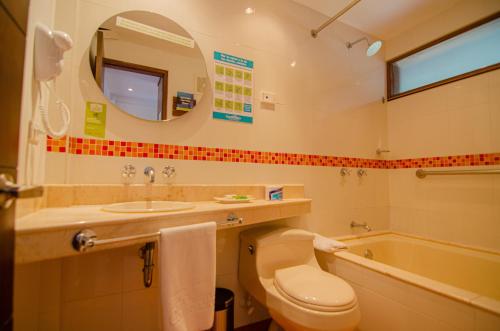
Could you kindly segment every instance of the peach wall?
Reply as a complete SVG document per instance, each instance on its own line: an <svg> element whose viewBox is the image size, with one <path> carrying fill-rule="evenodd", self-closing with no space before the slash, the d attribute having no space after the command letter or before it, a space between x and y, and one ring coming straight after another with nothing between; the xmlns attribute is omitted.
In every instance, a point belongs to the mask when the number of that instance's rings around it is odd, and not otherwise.
<svg viewBox="0 0 500 331"><path fill-rule="evenodd" d="M61 92L71 105L73 121L69 135L83 137L84 108L86 100L106 102L94 81L87 60L87 49L95 29L108 18L124 10L151 10L175 20L193 35L206 59L209 76L213 65L212 56L214 49L255 60L255 123L251 125L211 120L211 93L207 93L195 110L172 122L156 123L134 119L109 104L106 139L285 152L350 156L375 158L377 145L386 143L386 109L380 100L383 95L384 70L383 53L367 59L362 48L347 51L343 41L365 34L342 23L336 23L317 39L310 38L309 28L325 18L321 15L287 0L273 1L255 1L251 4L258 9L257 15L244 15L247 2L223 0L208 3L200 0L127 2L112 0L97 3L89 0L67 0L57 2L55 27L68 31L74 37L75 47L65 60L69 68L60 78ZM378 217L387 214L385 194L375 200L375 182L384 183L385 171L370 170L368 177L358 182L354 175L344 183L339 182L338 169L315 169L308 167L265 166L253 164L219 164L151 159L82 156L48 153L47 159L46 183L120 183L120 168L129 161L140 170L150 164L158 170L170 163L178 168L176 183L309 183L308 189L317 206L307 221L309 228L329 232L349 233L348 218L372 215L367 221L378 227L385 228L388 222ZM278 101L274 111L261 108L256 95L262 90L276 92ZM350 191L360 190L370 199L346 203L340 201L353 200ZM142 183L144 178L138 174L134 181ZM289 66L292 60L296 60L296 67ZM385 193L387 184L379 185ZM376 208L377 214L366 210Z"/></svg>
<svg viewBox="0 0 500 331"><path fill-rule="evenodd" d="M340 23L335 26L335 32L325 33L322 38L314 40L309 35L309 27L324 18L319 14L283 0L270 3L263 1L253 2L260 10L255 16L244 15L245 2L230 2L221 0L208 4L202 1L141 1L140 5L118 1L107 1L103 6L91 1L74 1L74 16L66 12L56 17L56 26L73 33L76 48L67 56L67 63L73 68L64 73L61 79L61 92L70 100L73 116L71 135L83 136L83 109L86 100L106 102L93 80L87 63L86 52L92 35L99 24L110 16L124 10L149 9L165 15L181 23L195 38L204 54L210 76L213 64L212 54L215 49L255 60L255 92L263 90L277 92L278 104L275 111L261 110L256 98L255 125L243 125L212 120L210 111L211 97L210 92L194 112L173 123L155 123L135 120L109 104L108 123L106 138L138 141L178 143L224 147L365 156L374 156L373 148L357 148L357 142L343 140L347 125L334 124L349 116L335 115L334 111L349 109L379 101L384 93L383 85L384 75L383 55L368 60L361 49L348 53L342 41L365 34ZM363 134L363 128L351 130L357 132L360 140L371 139ZM289 65L293 59L298 63L294 69ZM328 143L333 139L342 139L337 143ZM223 15L227 20L213 19ZM383 139L383 131L378 138Z"/></svg>
<svg viewBox="0 0 500 331"><path fill-rule="evenodd" d="M30 124L30 120L34 127L41 125L37 110L40 103L38 87L35 82L33 73L34 69L33 55L34 53L34 37L35 27L38 22L52 27L55 14L55 0L39 0L30 3L26 42L23 84L22 105L21 111L18 164L18 176L17 180L19 184L43 184L45 176L45 134L32 135L38 138L38 144L29 144L28 139ZM40 104L48 105L48 99L44 99ZM42 86L42 91L47 92L46 88Z"/></svg>
<svg viewBox="0 0 500 331"><path fill-rule="evenodd" d="M324 16L286 0L252 2L258 13L250 17L242 13L248 5L246 1L219 0L213 1L194 0L182 1L58 0L55 13L55 28L67 31L75 41L75 48L65 55L66 70L58 81L59 92L70 106L72 114L71 136L82 137L85 100L106 102L93 80L87 61L87 49L94 31L104 20L124 10L150 10L164 15L182 24L199 43L211 75L213 50L217 50L255 60L255 92L270 91L277 93L278 103L273 111L262 108L255 98L255 124L247 125L212 120L210 107L212 96L209 92L194 111L171 123L153 123L134 119L108 104L107 139L272 151L374 158L377 146L386 144L386 109L380 100L384 93L384 71L383 52L373 58L366 58L362 47L348 53L343 42L361 37L364 33L341 23L336 23L317 39L310 38L309 29L325 20ZM87 156L58 153L47 153L45 183L120 183L120 170L125 163L131 163L138 168L137 184L142 182L141 170L149 164L159 171L167 165L174 165L178 172L175 183L221 184L270 183L303 183L306 187L306 196L314 199L313 212L306 217L285 222L330 235L351 233L350 220L367 221L374 229L387 229L389 225L387 179L386 170L368 169L368 175L360 180L354 173L342 180L338 168L274 165ZM105 312L107 322L121 330L141 322L157 330L157 289L142 290L140 284L135 290L120 284L127 274L140 272L140 268L126 264L120 269L120 261L136 258L135 247L127 250L93 254L79 258L23 265L16 270L18 282L16 298L17 316L27 316L25 330L43 329L46 324L50 330L79 330L76 326L100 319ZM237 280L238 229L218 233L217 284L236 291L236 325L243 325L267 317L260 306L252 316L241 305L246 297ZM81 284L69 284L63 280L70 275L85 271L89 266L99 271ZM30 281L39 304L30 304L22 289ZM43 290L51 288L59 299L48 305L43 300ZM60 274L60 282L47 279L46 273ZM123 272L109 274L107 262ZM142 310L136 311L133 301L143 303ZM88 294L82 294L82 287L90 289ZM79 294L68 299L67 293ZM297 64L293 69L290 64L294 59Z"/></svg>
<svg viewBox="0 0 500 331"><path fill-rule="evenodd" d="M500 69L491 72L391 101L387 105L387 118L388 138L391 158L404 158L500 152ZM415 177L414 170L389 170L390 217L392 229L428 237L499 250L500 245L500 179L494 176L429 177L423 180ZM499 1L483 0L481 1L462 1L447 11L412 29L386 42L386 57L391 58L447 33L500 10Z"/></svg>
<svg viewBox="0 0 500 331"><path fill-rule="evenodd" d="M412 157L500 151L499 122L498 71L383 104L379 101L384 92L384 54L367 60L360 48L348 53L342 43L365 34L344 24L336 23L315 40L309 37L309 29L326 18L289 1L252 1L258 12L253 16L244 16L245 1L159 0L133 1L58 0L55 11L55 26L68 32L75 38L75 49L66 55L67 68L58 83L60 92L70 106L73 118L70 135L83 137L83 111L86 100L105 102L93 80L87 63L86 49L95 30L104 20L123 10L152 10L182 23L199 43L211 75L212 51L217 50L252 59L256 62L255 91L272 91L277 93L278 103L274 111L261 108L257 99L254 125L244 125L211 120L210 108L211 95L207 94L195 111L172 123L150 123L131 118L109 105L106 138L110 139L285 152L376 158L375 148L389 145L391 159ZM424 181L416 179L413 170L368 170L368 176L359 179L354 175L341 179L338 168L106 157L48 153L47 157L45 183L119 183L119 169L129 161L140 170L149 164L158 169L173 164L179 172L174 182L210 184L300 183L306 186L306 196L313 199L313 212L307 217L286 221L330 236L350 233L349 221L365 221L376 229L393 229L446 240L499 249L500 180L487 177L428 178ZM136 253L133 248L75 258L20 266L16 272L17 289L30 283L32 297L21 290L16 291L16 312L28 325L24 330L46 329L55 330L77 330L72 326L80 320L91 321L102 313L122 329L136 323L152 323L151 330L157 329L157 292L124 286L126 274L137 274L137 267L123 262ZM439 16L387 42L385 58L392 57L499 9L498 0L469 1L465 0ZM219 234L217 284L233 289L237 294L237 306L244 300L244 294L237 282L237 229ZM55 279L83 271L87 266L96 267L99 273L82 285L92 289L89 295L68 297L67 293L81 293L82 288ZM244 308L238 306L236 319L239 326L265 317L261 307L255 315L247 316ZM118 274L108 275L107 262L120 264ZM49 304L43 294L49 289L59 299ZM144 303L137 316L134 302ZM294 69L288 65L293 59L298 63ZM137 175L135 182L142 182L142 177Z"/></svg>

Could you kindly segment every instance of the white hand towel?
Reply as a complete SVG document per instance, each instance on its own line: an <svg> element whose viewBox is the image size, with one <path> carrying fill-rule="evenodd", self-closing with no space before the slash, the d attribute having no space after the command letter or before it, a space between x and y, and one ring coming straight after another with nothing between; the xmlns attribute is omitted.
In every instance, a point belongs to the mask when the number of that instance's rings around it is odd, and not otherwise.
<svg viewBox="0 0 500 331"><path fill-rule="evenodd" d="M314 248L321 251L329 253L337 251L347 249L347 245L345 243L329 238L319 235L320 234L315 234L314 243Z"/></svg>
<svg viewBox="0 0 500 331"><path fill-rule="evenodd" d="M174 331L197 331L209 329L213 323L215 292L216 258L216 222L199 224L161 229L160 254L161 299L163 311L163 330Z"/></svg>

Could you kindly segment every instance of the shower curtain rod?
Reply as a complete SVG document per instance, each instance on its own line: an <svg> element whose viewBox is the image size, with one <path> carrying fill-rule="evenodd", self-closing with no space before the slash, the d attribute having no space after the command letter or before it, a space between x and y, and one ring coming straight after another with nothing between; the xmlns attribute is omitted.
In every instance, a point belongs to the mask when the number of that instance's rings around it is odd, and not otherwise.
<svg viewBox="0 0 500 331"><path fill-rule="evenodd" d="M344 14L362 0L355 0L350 3L344 8L335 15L329 19L321 25L316 29L311 30L311 34L313 38L316 38L319 33L320 32L329 25L337 19Z"/></svg>

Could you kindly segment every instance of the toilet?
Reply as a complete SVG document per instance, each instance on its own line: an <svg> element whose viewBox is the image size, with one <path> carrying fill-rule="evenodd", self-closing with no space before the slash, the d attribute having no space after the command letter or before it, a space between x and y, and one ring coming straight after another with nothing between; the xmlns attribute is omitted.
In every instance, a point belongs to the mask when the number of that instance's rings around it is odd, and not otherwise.
<svg viewBox="0 0 500 331"><path fill-rule="evenodd" d="M303 230L286 227L262 227L240 232L240 253L238 277L241 284L253 297L267 308L274 322L287 331L344 331L355 330L360 320L360 312L355 293L351 286L340 278L322 270L315 257L313 245L314 234Z"/></svg>

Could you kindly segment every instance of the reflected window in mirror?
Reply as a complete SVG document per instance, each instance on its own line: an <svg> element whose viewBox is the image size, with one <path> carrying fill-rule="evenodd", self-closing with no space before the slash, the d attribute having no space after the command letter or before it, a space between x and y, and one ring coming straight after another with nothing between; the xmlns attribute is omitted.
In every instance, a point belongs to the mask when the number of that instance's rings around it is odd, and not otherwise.
<svg viewBox="0 0 500 331"><path fill-rule="evenodd" d="M103 91L105 96L113 103L131 115L148 120L167 120L168 73L168 71L120 61L105 58L103 61Z"/></svg>

